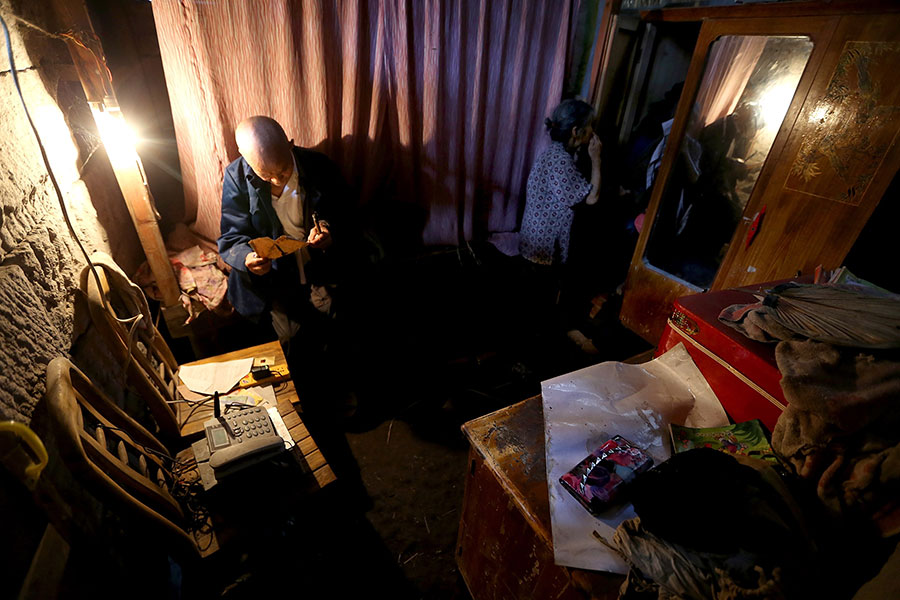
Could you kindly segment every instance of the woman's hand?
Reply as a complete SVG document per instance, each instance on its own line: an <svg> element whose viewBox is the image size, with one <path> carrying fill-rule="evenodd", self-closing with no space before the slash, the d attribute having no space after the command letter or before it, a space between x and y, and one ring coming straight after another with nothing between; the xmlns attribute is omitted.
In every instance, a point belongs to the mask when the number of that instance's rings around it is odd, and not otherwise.
<svg viewBox="0 0 900 600"><path fill-rule="evenodd" d="M256 254L256 252L251 252L246 255L245 261L245 265L250 272L256 275L264 275L271 270L271 260L266 258L261 257Z"/></svg>
<svg viewBox="0 0 900 600"><path fill-rule="evenodd" d="M588 152L592 161L591 190L586 199L586 205L595 205L599 199L601 176L600 157L602 148L602 144L597 135L593 134L588 145Z"/></svg>
<svg viewBox="0 0 900 600"><path fill-rule="evenodd" d="M602 143L597 135L593 134L589 142L588 147L588 152L590 157L594 163L599 162L601 154L602 147Z"/></svg>

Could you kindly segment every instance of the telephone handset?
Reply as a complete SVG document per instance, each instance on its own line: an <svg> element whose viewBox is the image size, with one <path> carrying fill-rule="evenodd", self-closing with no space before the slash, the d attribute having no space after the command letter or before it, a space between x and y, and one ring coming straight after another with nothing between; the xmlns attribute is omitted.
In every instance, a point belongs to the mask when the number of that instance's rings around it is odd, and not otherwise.
<svg viewBox="0 0 900 600"><path fill-rule="evenodd" d="M252 407L207 420L204 424L210 454L209 465L214 471L217 478L232 473L257 462L267 459L284 450L284 441L277 432L265 408L261 407Z"/></svg>

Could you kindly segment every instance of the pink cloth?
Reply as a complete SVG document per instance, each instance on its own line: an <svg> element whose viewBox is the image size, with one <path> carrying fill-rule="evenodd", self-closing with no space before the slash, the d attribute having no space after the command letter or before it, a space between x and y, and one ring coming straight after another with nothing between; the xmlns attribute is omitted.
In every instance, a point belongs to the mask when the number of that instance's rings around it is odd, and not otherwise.
<svg viewBox="0 0 900 600"><path fill-rule="evenodd" d="M728 115L733 112L765 47L767 40L766 36L727 35L721 37L712 44L703 80L699 89L695 103L698 108L697 118L702 121L702 126L706 126Z"/></svg>
<svg viewBox="0 0 900 600"><path fill-rule="evenodd" d="M181 291L180 299L189 316L184 324L190 323L205 309L224 315L229 314L233 309L226 300L227 278L219 265L220 261L217 252L202 249L198 245L178 252L169 251L169 259ZM146 261L140 267L134 276L134 280L144 291L147 296L156 300L162 299L154 277Z"/></svg>
<svg viewBox="0 0 900 600"><path fill-rule="evenodd" d="M319 149L340 165L348 182L361 193L361 204L398 200L419 203L426 213L422 238L426 244L454 244L495 231L515 231L526 177L542 137L542 120L560 100L572 22L579 0L537 0L525 2L490 2L486 0L360 1L267 0L263 2L215 2L185 0L152 3L174 118L185 191L186 217L198 233L212 240L219 236L221 180L224 167L238 155L232 133L239 120L260 113L277 119L297 145Z"/></svg>
<svg viewBox="0 0 900 600"><path fill-rule="evenodd" d="M640 213L634 220L634 227L639 234L642 230L645 218L645 213Z"/></svg>

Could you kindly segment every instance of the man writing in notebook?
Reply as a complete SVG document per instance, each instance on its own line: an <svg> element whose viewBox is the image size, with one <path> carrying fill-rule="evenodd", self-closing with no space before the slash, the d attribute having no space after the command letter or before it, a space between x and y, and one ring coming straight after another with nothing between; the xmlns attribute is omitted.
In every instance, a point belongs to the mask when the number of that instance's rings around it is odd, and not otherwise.
<svg viewBox="0 0 900 600"><path fill-rule="evenodd" d="M338 204L347 200L347 191L337 167L323 154L295 146L275 119L256 115L243 121L236 127L235 136L240 156L225 169L223 180L221 228L218 247L223 260L231 266L227 296L237 311L255 323L268 314L286 355L291 355L291 341L302 329L304 337L316 337L330 311L330 298L321 283L334 280L336 265L335 255L340 253L342 220L338 214ZM274 240L282 235L308 242L306 246L291 254L273 258L258 255L249 244L252 239L267 237Z"/></svg>
<svg viewBox="0 0 900 600"><path fill-rule="evenodd" d="M355 407L355 395L349 389L343 354L347 346L331 318L334 312L326 284L334 292L334 282L350 283L360 238L350 213L341 209L352 201L337 166L321 153L295 146L275 120L257 115L241 122L234 131L240 157L226 167L223 178L221 232L217 245L221 256L232 268L228 280L228 296L237 311L254 322L262 322L269 315L303 401L304 422L340 479L352 488L352 497L366 497L357 466L341 431L332 425L336 411ZM283 235L309 243L299 250L276 258L260 257L249 242L262 236L276 240Z"/></svg>

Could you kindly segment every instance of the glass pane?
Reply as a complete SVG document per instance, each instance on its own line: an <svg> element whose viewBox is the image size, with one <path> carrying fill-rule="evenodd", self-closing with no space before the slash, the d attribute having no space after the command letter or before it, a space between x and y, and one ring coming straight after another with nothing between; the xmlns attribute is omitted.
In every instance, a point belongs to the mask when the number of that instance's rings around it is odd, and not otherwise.
<svg viewBox="0 0 900 600"><path fill-rule="evenodd" d="M645 254L649 263L701 288L711 284L726 253L749 197L791 101L813 46L809 38L804 36L722 36L711 45L703 78L697 93L677 158L668 179Z"/></svg>

